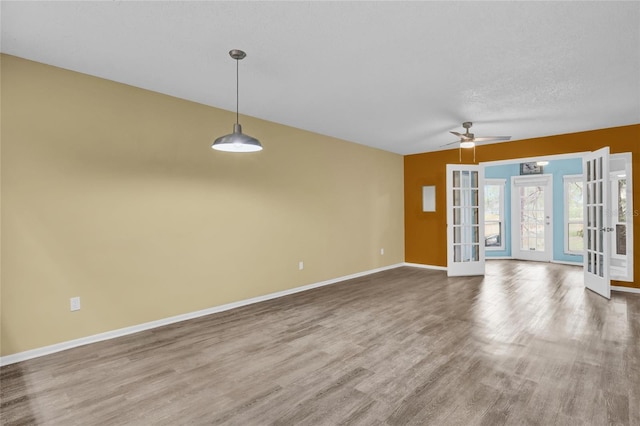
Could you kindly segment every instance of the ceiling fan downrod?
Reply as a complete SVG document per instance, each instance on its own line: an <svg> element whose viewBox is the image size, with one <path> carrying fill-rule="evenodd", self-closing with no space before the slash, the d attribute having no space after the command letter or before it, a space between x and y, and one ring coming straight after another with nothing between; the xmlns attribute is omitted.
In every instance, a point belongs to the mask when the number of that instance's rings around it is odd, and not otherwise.
<svg viewBox="0 0 640 426"><path fill-rule="evenodd" d="M463 136L467 138L472 139L474 138L474 134L470 134L469 130L472 126L473 123L471 122L463 122L463 128L467 129L466 130L465 134Z"/></svg>

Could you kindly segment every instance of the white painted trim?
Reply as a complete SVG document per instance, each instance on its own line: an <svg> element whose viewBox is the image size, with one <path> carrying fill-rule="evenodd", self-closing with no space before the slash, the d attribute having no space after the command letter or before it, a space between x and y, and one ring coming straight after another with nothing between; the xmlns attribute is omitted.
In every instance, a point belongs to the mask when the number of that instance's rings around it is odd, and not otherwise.
<svg viewBox="0 0 640 426"><path fill-rule="evenodd" d="M548 161L560 160L565 159L569 159L580 158L588 152L578 152L561 154L541 156L532 157L516 158L504 160L489 161L485 162L481 162L478 164L485 167L490 166L505 165L510 164L527 162Z"/></svg>
<svg viewBox="0 0 640 426"><path fill-rule="evenodd" d="M562 175L563 181L566 182L582 182L583 178L583 174L581 173L579 174L570 174Z"/></svg>
<svg viewBox="0 0 640 426"><path fill-rule="evenodd" d="M447 267L431 265L422 264L410 263L406 262L402 265L404 266L415 267L419 268L436 270L447 271Z"/></svg>
<svg viewBox="0 0 640 426"><path fill-rule="evenodd" d="M116 338L151 329L224 311L277 298L352 279L400 267L407 264L399 263L370 270L298 287L226 304L145 323L110 331L55 344L18 353L0 357L0 366L3 366L27 360L102 341Z"/></svg>
<svg viewBox="0 0 640 426"><path fill-rule="evenodd" d="M514 258L510 256L486 256L485 260L514 260Z"/></svg>
<svg viewBox="0 0 640 426"><path fill-rule="evenodd" d="M613 291L626 292L631 293L640 294L640 289L636 288L621 286L611 286L611 290Z"/></svg>
<svg viewBox="0 0 640 426"><path fill-rule="evenodd" d="M583 267L584 265L585 264L581 261L572 262L570 261L552 260L551 259L550 263L561 264L573 266L579 266Z"/></svg>

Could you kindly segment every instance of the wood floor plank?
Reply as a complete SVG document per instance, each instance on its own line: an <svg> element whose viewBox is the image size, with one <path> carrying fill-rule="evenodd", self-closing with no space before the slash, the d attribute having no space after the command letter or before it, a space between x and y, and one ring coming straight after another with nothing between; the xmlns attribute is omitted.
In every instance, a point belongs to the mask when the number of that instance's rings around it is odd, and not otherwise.
<svg viewBox="0 0 640 426"><path fill-rule="evenodd" d="M445 272L403 267L280 298L54 354L0 368L0 423L4 425L264 425L542 425L603 424L640 425L640 294L614 293L610 302L583 288L581 268L565 265L501 260L488 262L485 277L447 277Z"/></svg>

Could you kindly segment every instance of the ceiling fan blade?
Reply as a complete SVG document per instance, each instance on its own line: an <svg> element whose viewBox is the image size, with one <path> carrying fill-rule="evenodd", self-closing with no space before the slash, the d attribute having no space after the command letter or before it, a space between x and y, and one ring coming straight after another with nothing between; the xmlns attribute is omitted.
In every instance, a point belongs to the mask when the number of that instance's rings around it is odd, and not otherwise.
<svg viewBox="0 0 640 426"><path fill-rule="evenodd" d="M460 141L454 141L456 142L452 142L444 145L441 145L441 147L448 146L456 144L460 144L462 142Z"/></svg>
<svg viewBox="0 0 640 426"><path fill-rule="evenodd" d="M486 136L484 137L477 137L473 139L473 141L478 142L499 141L507 141L511 139L511 136Z"/></svg>
<svg viewBox="0 0 640 426"><path fill-rule="evenodd" d="M466 135L468 134L462 134L457 132L451 131L449 132L461 138L461 142L464 141L468 141L473 140L473 136L472 134Z"/></svg>

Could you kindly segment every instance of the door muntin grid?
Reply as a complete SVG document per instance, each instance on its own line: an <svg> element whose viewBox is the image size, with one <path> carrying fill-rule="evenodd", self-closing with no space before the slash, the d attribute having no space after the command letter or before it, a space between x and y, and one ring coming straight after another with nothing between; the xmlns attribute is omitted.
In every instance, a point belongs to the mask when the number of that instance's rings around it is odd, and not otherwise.
<svg viewBox="0 0 640 426"><path fill-rule="evenodd" d="M452 211L453 255L453 262L459 263L470 262L478 262L480 258L479 189L478 171L454 170L452 178L453 183L452 187L453 213Z"/></svg>
<svg viewBox="0 0 640 426"><path fill-rule="evenodd" d="M598 157L586 162L587 189L586 194L586 219L587 227L585 235L586 241L586 257L587 271L592 274L603 278L605 265L604 258L604 243L606 222L604 206L604 186L606 183L606 178L603 174L603 157Z"/></svg>

